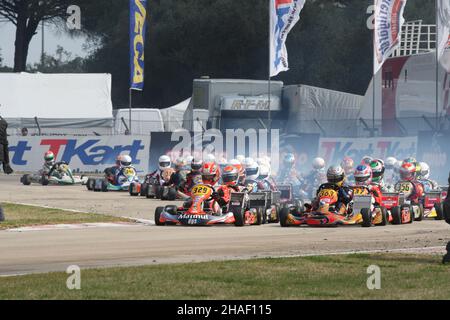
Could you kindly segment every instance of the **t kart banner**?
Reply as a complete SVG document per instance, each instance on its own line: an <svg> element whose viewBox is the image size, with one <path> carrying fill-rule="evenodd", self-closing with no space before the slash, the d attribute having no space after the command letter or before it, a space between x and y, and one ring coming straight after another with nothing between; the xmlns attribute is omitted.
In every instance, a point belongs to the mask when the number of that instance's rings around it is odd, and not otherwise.
<svg viewBox="0 0 450 320"><path fill-rule="evenodd" d="M344 157L348 156L358 162L365 156L370 156L374 158L386 159L388 157L394 157L398 159L405 159L409 157L417 155L417 137L412 137L402 138L362 138L358 139L344 138L324 138L320 139L319 148L319 156L323 157L326 160L327 164L340 164Z"/></svg>
<svg viewBox="0 0 450 320"><path fill-rule="evenodd" d="M318 148L320 135L318 134L306 134L298 135L294 134L292 135L282 135L280 138L280 150L282 158L284 154L290 153L295 155L297 171L302 172L309 172L312 167L312 163L318 152Z"/></svg>
<svg viewBox="0 0 450 320"><path fill-rule="evenodd" d="M133 164L138 172L146 173L149 166L149 156L150 142L148 136L120 136L98 137L18 137L10 136L9 141L10 157L14 170L27 172L36 171L42 168L44 162L43 158L46 151L52 151L56 157L56 161L66 161L74 172L102 172L106 168L114 165L116 157L121 154L129 154L133 160Z"/></svg>

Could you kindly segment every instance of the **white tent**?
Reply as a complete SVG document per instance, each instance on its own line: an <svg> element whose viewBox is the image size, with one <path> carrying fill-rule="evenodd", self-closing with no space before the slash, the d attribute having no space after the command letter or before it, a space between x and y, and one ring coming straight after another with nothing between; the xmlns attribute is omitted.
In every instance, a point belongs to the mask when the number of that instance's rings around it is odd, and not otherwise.
<svg viewBox="0 0 450 320"><path fill-rule="evenodd" d="M94 130L101 133L111 132L113 119L111 95L111 74L52 74L0 73L0 115L8 121L10 128L19 128L23 127L32 128L36 127L35 117L37 119L41 128L47 128L44 133L90 133Z"/></svg>
<svg viewBox="0 0 450 320"><path fill-rule="evenodd" d="M183 127L183 123L184 115L191 101L191 98L189 98L172 107L161 110L161 112L164 122L166 131L172 132Z"/></svg>

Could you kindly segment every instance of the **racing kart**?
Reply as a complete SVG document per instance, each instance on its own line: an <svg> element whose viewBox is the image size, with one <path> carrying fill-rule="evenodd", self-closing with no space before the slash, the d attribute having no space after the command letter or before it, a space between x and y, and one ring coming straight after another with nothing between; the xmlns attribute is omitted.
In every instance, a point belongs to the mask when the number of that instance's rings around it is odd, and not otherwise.
<svg viewBox="0 0 450 320"><path fill-rule="evenodd" d="M63 162L58 162L53 165L48 174L37 173L33 174L26 174L22 176L20 180L22 184L28 186L33 183L40 184L44 186L51 185L81 185L87 182L87 178L73 175L72 171L67 163Z"/></svg>
<svg viewBox="0 0 450 320"><path fill-rule="evenodd" d="M381 207L375 207L373 204L373 197L369 194L356 194L353 199L352 203L348 206L347 210L344 214L338 213L336 206L338 199L338 191L334 185L328 184L319 192L317 197L318 205L317 209L313 210L310 204L305 205L307 210L304 212L299 212L287 207L283 208L280 213L280 223L282 227L296 226L300 226L304 225L316 227L334 227L344 225L361 225L364 227L369 227L373 225L386 225L388 221L387 218L387 213L385 209Z"/></svg>
<svg viewBox="0 0 450 320"><path fill-rule="evenodd" d="M423 200L423 218L433 219L439 221L444 219L443 196L443 191L431 191L426 193L425 194Z"/></svg>
<svg viewBox="0 0 450 320"><path fill-rule="evenodd" d="M89 178L87 181L86 186L89 191L101 192L116 191L129 191L131 183L139 182L139 178L138 178L136 170L132 167L128 167L121 170L121 171L114 180L107 177L101 178Z"/></svg>
<svg viewBox="0 0 450 320"><path fill-rule="evenodd" d="M413 215L415 221L422 221L425 215L424 206L423 201L419 201L419 203L413 203L410 198L413 194L415 187L412 182L408 181L399 181L395 186L395 191L404 195L405 199L405 206L409 206L409 209Z"/></svg>
<svg viewBox="0 0 450 320"><path fill-rule="evenodd" d="M280 208L279 204L280 200L280 192L276 191L261 191L259 192L255 192L249 193L249 202L250 208L260 211L263 218L263 224L270 223L279 223L279 212Z"/></svg>
<svg viewBox="0 0 450 320"><path fill-rule="evenodd" d="M390 192L383 192L382 198L383 206L387 209L389 217L389 222L394 225L409 224L414 222L414 218L413 218L411 206L405 202L405 198L404 194L400 193Z"/></svg>
<svg viewBox="0 0 450 320"><path fill-rule="evenodd" d="M171 201L176 200L177 196L177 192L175 188L170 187L166 186L161 186L157 178L153 176L147 176L143 182L136 181L131 183L129 188L129 192L131 196L136 196L134 197L140 196L145 197L149 199L155 199L167 200Z"/></svg>
<svg viewBox="0 0 450 320"><path fill-rule="evenodd" d="M261 225L263 217L260 211L249 209L249 198L247 192L231 193L228 206L222 209L222 213L218 214L214 212L213 208L214 204L213 195L215 191L213 187L206 185L197 185L192 189L191 196L191 200L187 202L181 207L171 205L164 207L158 207L155 211L155 222L157 226L172 225L195 226L228 225L242 226L247 225Z"/></svg>

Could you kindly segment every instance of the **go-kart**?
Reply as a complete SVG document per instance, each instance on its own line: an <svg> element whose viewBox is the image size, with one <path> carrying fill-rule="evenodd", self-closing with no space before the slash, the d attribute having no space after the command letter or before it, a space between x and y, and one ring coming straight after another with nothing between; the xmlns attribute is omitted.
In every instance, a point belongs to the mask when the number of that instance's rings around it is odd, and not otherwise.
<svg viewBox="0 0 450 320"><path fill-rule="evenodd" d="M139 182L139 177L138 179L137 173L135 169L131 167L127 167L122 169L117 176L113 180L105 176L104 178L88 178L86 185L88 190L97 192L120 191L130 191L130 185L133 183Z"/></svg>
<svg viewBox="0 0 450 320"><path fill-rule="evenodd" d="M228 206L222 209L222 213L216 213L214 209L214 204L213 195L215 191L213 187L206 185L197 185L192 189L191 196L191 200L187 202L181 207L174 206L158 207L155 211L155 222L157 226L172 225L197 226L223 225L232 224L236 226L253 225L258 225L262 224L262 214L256 210L249 210L249 198L247 192L231 193Z"/></svg>
<svg viewBox="0 0 450 320"><path fill-rule="evenodd" d="M387 225L387 220L386 211L379 208L373 208L373 200L371 195L356 195L344 214L337 212L336 206L338 199L338 191L335 185L330 184L326 184L318 194L317 198L318 204L318 208L314 210L310 204L305 205L307 211L303 212L297 212L284 208L280 213L280 223L282 227L297 226L306 225L316 227L334 227L342 225L360 225L367 227L374 225Z"/></svg>
<svg viewBox="0 0 450 320"><path fill-rule="evenodd" d="M167 200L171 201L176 200L177 196L177 191L175 188L167 186L161 186L158 179L153 176L147 176L143 182L136 181L131 183L129 187L129 192L131 196L141 196L145 197L149 199L155 199Z"/></svg>
<svg viewBox="0 0 450 320"><path fill-rule="evenodd" d="M411 196L412 196L415 189L415 185L412 182L408 181L399 181L395 186L395 190L396 192L404 194L405 200L405 206L409 205L409 208L413 215L415 221L422 221L424 217L424 206L422 202L415 203L411 201Z"/></svg>
<svg viewBox="0 0 450 320"><path fill-rule="evenodd" d="M390 192L383 192L382 198L383 206L387 209L389 216L389 222L394 225L407 224L413 223L414 219L412 215L412 210L409 204L405 204L405 198L404 194L400 193Z"/></svg>
<svg viewBox="0 0 450 320"><path fill-rule="evenodd" d="M433 219L439 221L444 220L443 197L442 191L433 191L425 193L423 200L423 209L424 214L423 218Z"/></svg>
<svg viewBox="0 0 450 320"><path fill-rule="evenodd" d="M28 186L33 183L40 184L44 186L50 185L80 185L86 183L87 178L73 175L72 171L67 163L63 162L58 162L51 168L48 174L37 173L35 174L26 174L22 176L20 180L24 185Z"/></svg>
<svg viewBox="0 0 450 320"><path fill-rule="evenodd" d="M261 212L263 219L263 224L270 223L279 223L279 212L280 208L279 204L280 200L280 192L276 191L261 191L259 192L254 192L249 194L249 204L250 208L255 209Z"/></svg>
<svg viewBox="0 0 450 320"><path fill-rule="evenodd" d="M299 214L303 212L304 210L304 203L303 201L299 199L295 199L293 193L293 189L292 185L278 185L277 188L280 194L279 202L280 206L280 211L284 210L287 212L295 212ZM307 203L309 202L311 201L307 201Z"/></svg>

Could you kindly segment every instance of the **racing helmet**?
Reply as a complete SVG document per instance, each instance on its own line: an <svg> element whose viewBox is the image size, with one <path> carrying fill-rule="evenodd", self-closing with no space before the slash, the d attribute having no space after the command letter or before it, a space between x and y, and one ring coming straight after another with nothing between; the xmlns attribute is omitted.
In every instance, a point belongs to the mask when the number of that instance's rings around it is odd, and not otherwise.
<svg viewBox="0 0 450 320"><path fill-rule="evenodd" d="M395 166L397 162L397 159L393 157L389 157L386 159L385 166L386 164L385 168L388 170L394 170Z"/></svg>
<svg viewBox="0 0 450 320"><path fill-rule="evenodd" d="M200 159L194 158L191 162L191 167L192 171L198 172L202 169L203 163L204 162Z"/></svg>
<svg viewBox="0 0 450 320"><path fill-rule="evenodd" d="M372 171L372 182L377 183L381 183L381 182L384 177L385 169L384 162L381 162L383 161L377 159L371 162L370 167Z"/></svg>
<svg viewBox="0 0 450 320"><path fill-rule="evenodd" d="M314 159L312 164L313 168L313 169L317 170L321 170L325 168L326 164L324 159L319 157Z"/></svg>
<svg viewBox="0 0 450 320"><path fill-rule="evenodd" d="M219 181L220 177L220 170L218 165L214 162L206 162L203 166L201 171L203 183L209 185L213 186Z"/></svg>
<svg viewBox="0 0 450 320"><path fill-rule="evenodd" d="M359 186L366 186L371 184L372 180L372 168L366 165L359 165L356 169L354 173L354 177L356 185Z"/></svg>
<svg viewBox="0 0 450 320"><path fill-rule="evenodd" d="M182 158L177 158L175 162L175 169L178 170L182 170L185 166L186 164L184 159Z"/></svg>
<svg viewBox="0 0 450 320"><path fill-rule="evenodd" d="M243 166L239 160L238 159L234 159L229 162L229 165L233 166L237 169L239 176L242 180L245 179L245 170Z"/></svg>
<svg viewBox="0 0 450 320"><path fill-rule="evenodd" d="M132 163L132 158L128 155L123 155L120 160L120 165L123 167L130 167Z"/></svg>
<svg viewBox="0 0 450 320"><path fill-rule="evenodd" d="M245 160L245 156L243 155L237 155L236 160L237 160L242 164L243 164Z"/></svg>
<svg viewBox="0 0 450 320"><path fill-rule="evenodd" d="M261 180L265 180L269 178L271 174L271 169L270 165L269 165L265 163L261 163L259 167L259 175L258 179Z"/></svg>
<svg viewBox="0 0 450 320"><path fill-rule="evenodd" d="M284 156L283 161L285 163L291 165L291 166L295 164L295 155L291 153L288 153Z"/></svg>
<svg viewBox="0 0 450 320"><path fill-rule="evenodd" d="M370 164L374 159L372 157L368 156L364 156L362 159L361 164L364 165L370 166Z"/></svg>
<svg viewBox="0 0 450 320"><path fill-rule="evenodd" d="M232 186L236 186L238 183L239 177L239 173L235 166L229 165L230 166L226 166L223 172L222 176L222 180L225 185Z"/></svg>
<svg viewBox="0 0 450 320"><path fill-rule="evenodd" d="M51 151L49 151L45 153L44 158L46 164L49 165L53 165L55 162L55 157L53 152Z"/></svg>
<svg viewBox="0 0 450 320"><path fill-rule="evenodd" d="M171 161L170 157L166 155L162 155L159 159L159 168L162 172L163 171L171 167L172 164Z"/></svg>
<svg viewBox="0 0 450 320"><path fill-rule="evenodd" d="M399 160L398 160L394 167L394 169L395 173L399 174L401 166L403 165L403 162Z"/></svg>
<svg viewBox="0 0 450 320"><path fill-rule="evenodd" d="M257 180L260 174L259 172L260 170L259 166L254 160L250 165L246 166L245 169L246 178L249 180Z"/></svg>
<svg viewBox="0 0 450 320"><path fill-rule="evenodd" d="M424 162L421 162L420 164L421 170L420 175L422 179L429 179L430 175L430 168L428 164Z"/></svg>
<svg viewBox="0 0 450 320"><path fill-rule="evenodd" d="M327 179L328 183L337 184L335 185L342 186L345 181L346 176L344 171L342 167L338 165L339 166L332 166L328 169L327 174Z"/></svg>
<svg viewBox="0 0 450 320"><path fill-rule="evenodd" d="M405 163L401 166L400 171L400 176L401 180L408 181L412 181L415 179L416 175L416 165L412 163Z"/></svg>
<svg viewBox="0 0 450 320"><path fill-rule="evenodd" d="M205 162L216 162L216 157L212 154L207 154L205 158L204 157Z"/></svg>
<svg viewBox="0 0 450 320"><path fill-rule="evenodd" d="M417 163L417 162L416 158L412 157L410 157L406 158L403 162L404 163Z"/></svg>
<svg viewBox="0 0 450 320"><path fill-rule="evenodd" d="M121 161L122 155L118 155L116 158L116 162L115 162L117 167L120 167L121 163Z"/></svg>
<svg viewBox="0 0 450 320"><path fill-rule="evenodd" d="M249 157L247 159L246 157L243 164L244 168L246 168L253 165L255 163L256 163L254 159Z"/></svg>
<svg viewBox="0 0 450 320"><path fill-rule="evenodd" d="M353 159L349 157L345 157L342 162L341 165L341 166L344 170L347 173L345 174L350 174L354 169L354 163Z"/></svg>

